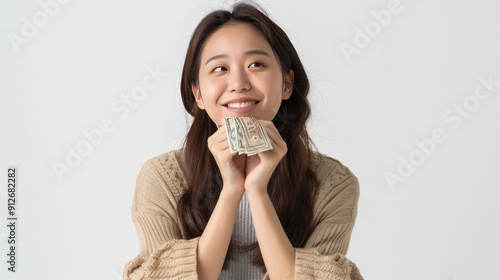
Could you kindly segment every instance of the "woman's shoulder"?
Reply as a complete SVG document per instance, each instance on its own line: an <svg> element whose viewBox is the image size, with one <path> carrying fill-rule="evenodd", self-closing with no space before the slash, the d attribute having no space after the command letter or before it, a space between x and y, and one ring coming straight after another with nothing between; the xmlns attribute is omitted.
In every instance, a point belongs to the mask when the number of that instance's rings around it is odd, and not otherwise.
<svg viewBox="0 0 500 280"><path fill-rule="evenodd" d="M357 205L360 194L360 190L358 178L354 174L349 168L336 158L314 151L312 155L312 164L316 172L316 175L320 183L315 208L316 216L320 218L330 215L329 213L335 213L335 221L339 222L346 221L351 221L355 220L357 213Z"/></svg>
<svg viewBox="0 0 500 280"><path fill-rule="evenodd" d="M315 172L317 176L320 181L328 176L331 177L333 176L333 179L340 182L350 177L356 177L352 171L338 159L322 153L317 151L312 151L312 161L311 163Z"/></svg>
<svg viewBox="0 0 500 280"><path fill-rule="evenodd" d="M187 186L185 177L184 166L183 149L171 150L165 153L153 157L147 160L143 165L141 169L137 180L148 180L151 184L161 185L166 192L171 192L177 199L184 192Z"/></svg>
<svg viewBox="0 0 500 280"><path fill-rule="evenodd" d="M338 159L334 157L316 151L312 151L312 161L311 163L318 179L320 183L320 187L319 192L323 194L327 193L340 191L340 186L342 186L343 191L347 191L355 196L359 196L359 182L357 177L350 169L350 168Z"/></svg>

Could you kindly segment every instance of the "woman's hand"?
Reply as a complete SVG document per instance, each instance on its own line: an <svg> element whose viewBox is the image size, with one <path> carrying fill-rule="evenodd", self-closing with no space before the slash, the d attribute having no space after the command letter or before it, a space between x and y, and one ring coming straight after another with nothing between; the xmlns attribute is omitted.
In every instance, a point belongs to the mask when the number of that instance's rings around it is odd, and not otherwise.
<svg viewBox="0 0 500 280"><path fill-rule="evenodd" d="M208 138L208 147L215 159L222 176L224 188L230 188L227 190L234 192L243 194L244 190L245 174L245 166L246 154L239 155L237 152L231 154L225 126L222 126Z"/></svg>
<svg viewBox="0 0 500 280"><path fill-rule="evenodd" d="M282 138L272 121L263 120L259 120L271 140L273 149L259 153L255 155L247 157L245 170L246 178L245 177L244 187L247 193L252 192L258 192L267 194L267 185L276 167L287 152L287 144Z"/></svg>

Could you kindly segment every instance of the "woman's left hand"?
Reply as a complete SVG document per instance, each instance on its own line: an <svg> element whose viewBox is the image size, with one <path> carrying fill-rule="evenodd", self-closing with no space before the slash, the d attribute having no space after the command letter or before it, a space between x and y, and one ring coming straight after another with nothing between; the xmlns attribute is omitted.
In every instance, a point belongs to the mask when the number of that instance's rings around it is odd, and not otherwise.
<svg viewBox="0 0 500 280"><path fill-rule="evenodd" d="M271 140L271 142L273 149L266 151L247 157L246 162L246 174L244 186L247 193L252 192L267 193L267 185L276 167L287 152L287 144L282 138L272 121L263 120L259 120Z"/></svg>

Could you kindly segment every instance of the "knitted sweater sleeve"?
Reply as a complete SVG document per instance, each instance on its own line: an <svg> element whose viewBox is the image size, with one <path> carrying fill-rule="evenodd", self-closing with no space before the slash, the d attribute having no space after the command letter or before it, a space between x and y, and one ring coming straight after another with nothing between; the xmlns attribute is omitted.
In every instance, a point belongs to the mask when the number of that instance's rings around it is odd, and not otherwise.
<svg viewBox="0 0 500 280"><path fill-rule="evenodd" d="M315 206L314 230L302 248L295 248L295 280L363 280L357 265L345 257L348 249L351 235L357 214L357 210L359 195L359 182L356 176L345 166L338 161L328 157L323 159L317 173L319 177L321 184ZM270 280L267 271L263 280Z"/></svg>
<svg viewBox="0 0 500 280"><path fill-rule="evenodd" d="M197 272L197 250L199 237L187 240L183 240L176 212L176 206L179 196L178 185L183 183L172 159L173 154L167 154L166 158L158 157L151 159L144 164L137 178L132 211L132 217L137 231L140 247L140 253L133 259L126 264L123 273L123 280L154 279L158 280L165 279L198 279Z"/></svg>

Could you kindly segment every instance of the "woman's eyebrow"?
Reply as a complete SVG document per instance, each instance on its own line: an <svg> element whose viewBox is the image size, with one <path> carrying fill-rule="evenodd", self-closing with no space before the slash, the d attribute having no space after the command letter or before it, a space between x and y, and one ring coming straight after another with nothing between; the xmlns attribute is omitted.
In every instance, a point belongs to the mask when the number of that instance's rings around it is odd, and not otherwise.
<svg viewBox="0 0 500 280"><path fill-rule="evenodd" d="M254 50L250 50L244 53L245 56L256 55L264 55L270 57L270 55L266 52L263 50L256 49ZM213 56L207 60L205 65L209 63L212 60L229 57L228 56L227 54L219 54L214 56Z"/></svg>

